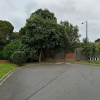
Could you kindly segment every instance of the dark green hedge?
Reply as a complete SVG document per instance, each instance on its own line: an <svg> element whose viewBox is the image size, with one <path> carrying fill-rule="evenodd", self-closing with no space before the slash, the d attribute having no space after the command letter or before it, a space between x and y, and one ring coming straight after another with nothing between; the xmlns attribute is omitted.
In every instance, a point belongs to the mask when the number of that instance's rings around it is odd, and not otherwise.
<svg viewBox="0 0 100 100"><path fill-rule="evenodd" d="M12 56L12 59L13 63L18 64L16 65L21 65L25 63L26 61L26 53L22 51L15 51Z"/></svg>

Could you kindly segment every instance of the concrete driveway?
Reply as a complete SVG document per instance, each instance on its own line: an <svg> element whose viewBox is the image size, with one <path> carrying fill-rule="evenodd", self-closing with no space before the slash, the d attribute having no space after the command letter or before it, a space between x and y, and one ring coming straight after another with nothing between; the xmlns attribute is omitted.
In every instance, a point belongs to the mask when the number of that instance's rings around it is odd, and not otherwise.
<svg viewBox="0 0 100 100"><path fill-rule="evenodd" d="M12 74L0 87L0 100L100 100L100 67L96 66L85 65L75 64L43 64L41 65L33 65L21 69Z"/></svg>

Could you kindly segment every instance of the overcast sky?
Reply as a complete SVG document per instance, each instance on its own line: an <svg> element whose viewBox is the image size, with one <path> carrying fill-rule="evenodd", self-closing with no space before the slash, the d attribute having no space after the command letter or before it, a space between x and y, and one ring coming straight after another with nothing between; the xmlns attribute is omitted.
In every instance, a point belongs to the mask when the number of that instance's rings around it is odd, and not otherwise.
<svg viewBox="0 0 100 100"><path fill-rule="evenodd" d="M14 27L14 31L19 31L19 29L25 25L27 17L28 18L29 18L30 14L40 8L44 9L45 8L49 9L52 13L53 11L56 17L57 17L58 23L62 20L63 21L67 20L68 21L74 25L78 25L79 28L79 32L81 35L80 41L81 40L86 37L86 23L82 24L81 23L86 21L87 19L88 23L88 34L89 40L93 42L94 41L99 38L100 38L100 0L0 0L0 20L6 20L10 22L11 22Z"/></svg>

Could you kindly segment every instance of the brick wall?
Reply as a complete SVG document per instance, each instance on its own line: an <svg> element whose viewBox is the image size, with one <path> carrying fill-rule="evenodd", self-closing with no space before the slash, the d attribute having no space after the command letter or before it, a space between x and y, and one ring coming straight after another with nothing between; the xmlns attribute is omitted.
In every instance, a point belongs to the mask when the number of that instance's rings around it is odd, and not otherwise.
<svg viewBox="0 0 100 100"><path fill-rule="evenodd" d="M76 53L65 53L65 60L76 60Z"/></svg>
<svg viewBox="0 0 100 100"><path fill-rule="evenodd" d="M11 62L8 60L0 60L0 62Z"/></svg>
<svg viewBox="0 0 100 100"><path fill-rule="evenodd" d="M67 61L71 60L74 61L76 60L76 53L71 52L73 53L64 53L64 51L55 51L54 53L54 50L46 49L44 51L44 58L46 59L50 58L48 59L63 59L64 60L65 59Z"/></svg>

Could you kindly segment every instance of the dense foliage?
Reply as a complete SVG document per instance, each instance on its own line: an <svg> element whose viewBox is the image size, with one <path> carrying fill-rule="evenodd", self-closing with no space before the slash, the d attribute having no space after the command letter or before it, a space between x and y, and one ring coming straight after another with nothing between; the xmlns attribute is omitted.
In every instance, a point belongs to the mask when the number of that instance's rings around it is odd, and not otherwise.
<svg viewBox="0 0 100 100"><path fill-rule="evenodd" d="M40 9L36 11L37 12L32 13L29 19L27 20L26 24L25 28L26 26L26 31L25 35L22 40L22 44L23 43L26 48L27 46L26 50L24 47L25 52L27 53L25 54L31 56L29 55L33 55L32 57L31 59L35 60L32 58L34 58L33 56L36 55L37 55L36 59L37 61L37 57L41 57L39 58L41 59L42 50L46 48L50 48L54 49L54 48L63 46L63 38L62 38L64 35L64 30L62 26L58 24L57 25L56 17L54 17L54 14L50 12L51 11L45 9L45 10ZM36 52L27 52L29 53L26 52L28 48L33 49L31 48L35 48L32 50ZM31 49L30 51L32 51Z"/></svg>
<svg viewBox="0 0 100 100"><path fill-rule="evenodd" d="M23 45L23 50L26 54L26 58L27 56L26 60L29 62L38 61L39 56L38 49L33 46L31 47L30 45L30 47L27 45Z"/></svg>
<svg viewBox="0 0 100 100"><path fill-rule="evenodd" d="M9 60L10 60L11 55L16 51L17 51L21 50L22 46L21 41L19 40L14 40L14 41L6 45L3 50L3 58Z"/></svg>
<svg viewBox="0 0 100 100"><path fill-rule="evenodd" d="M13 33L10 37L11 41L9 42L11 42L17 39L21 39L21 37L19 33L20 32L13 32Z"/></svg>
<svg viewBox="0 0 100 100"><path fill-rule="evenodd" d="M41 61L41 58L43 58L43 51L45 51L45 49L51 49L55 50L65 49L65 51L70 52L74 51L77 46L78 48L79 42L79 38L80 36L78 32L78 26L74 26L67 21L61 21L61 23L59 24L57 23L57 19L53 13L46 9L42 10L43 9L38 9L38 10L31 14L30 18L26 20L26 22L25 26L20 29L19 32L13 32L14 27L9 22L5 21L0 21L0 49L4 51L0 51L1 60L2 59L6 59L10 60L12 58L12 54L16 51L24 51L26 54L27 61Z"/></svg>
<svg viewBox="0 0 100 100"><path fill-rule="evenodd" d="M3 50L1 50L0 53L0 59L4 59L3 54Z"/></svg>
<svg viewBox="0 0 100 100"><path fill-rule="evenodd" d="M21 51L15 51L12 56L12 60L15 64L20 65L24 64L26 61L26 56L25 52Z"/></svg>
<svg viewBox="0 0 100 100"><path fill-rule="evenodd" d="M85 54L87 58L93 57L100 52L100 46L93 43L88 43L88 44L84 46L82 50L83 54Z"/></svg>
<svg viewBox="0 0 100 100"><path fill-rule="evenodd" d="M26 31L26 27L22 27L19 31L19 37L23 37L21 36L25 35Z"/></svg>
<svg viewBox="0 0 100 100"><path fill-rule="evenodd" d="M60 24L64 27L64 34L65 32L64 36L63 41L64 39L64 45L65 49L67 52L71 52L75 50L75 48L79 45L76 45L80 42L79 39L80 36L78 32L79 32L78 26L74 26L67 21L65 21L63 22L62 20Z"/></svg>
<svg viewBox="0 0 100 100"><path fill-rule="evenodd" d="M13 29L14 29L13 25L9 22L8 21L4 21L0 20L0 50L2 50L5 45L11 41L11 36L13 33Z"/></svg>

